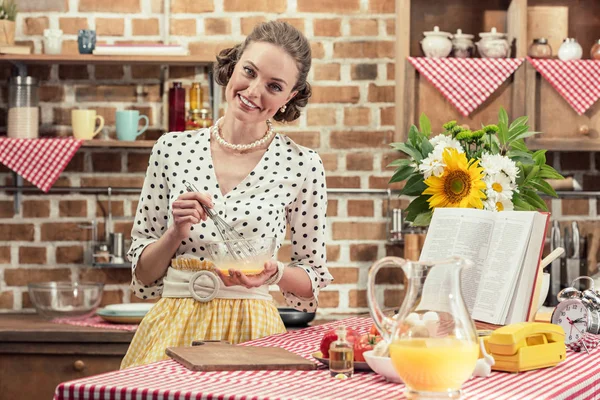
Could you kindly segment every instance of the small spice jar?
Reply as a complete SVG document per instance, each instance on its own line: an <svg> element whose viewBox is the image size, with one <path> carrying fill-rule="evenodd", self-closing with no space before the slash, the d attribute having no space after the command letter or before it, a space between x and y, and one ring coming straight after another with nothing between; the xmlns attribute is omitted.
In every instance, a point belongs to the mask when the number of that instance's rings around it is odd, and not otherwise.
<svg viewBox="0 0 600 400"><path fill-rule="evenodd" d="M459 58L468 58L472 56L474 51L474 46L473 41L474 35L470 34L463 34L461 29L458 29L456 33L453 36L452 42L453 46L453 53L454 57Z"/></svg>
<svg viewBox="0 0 600 400"><path fill-rule="evenodd" d="M536 38L530 46L528 52L529 57L534 58L552 58L552 49L548 42L547 38Z"/></svg>
<svg viewBox="0 0 600 400"><path fill-rule="evenodd" d="M596 60L600 60L600 38L593 46L590 53L591 57L591 59Z"/></svg>

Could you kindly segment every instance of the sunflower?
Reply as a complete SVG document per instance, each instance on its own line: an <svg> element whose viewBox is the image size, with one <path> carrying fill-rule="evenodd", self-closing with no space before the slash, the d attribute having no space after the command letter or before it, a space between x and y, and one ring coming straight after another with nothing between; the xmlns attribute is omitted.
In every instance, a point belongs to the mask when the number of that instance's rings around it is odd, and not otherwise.
<svg viewBox="0 0 600 400"><path fill-rule="evenodd" d="M441 207L451 207L472 208L483 209L483 204L482 199L486 199L483 191L486 187L486 183L482 180L483 170L479 165L479 160L474 161L469 165L465 153L459 153L455 148L446 148L443 155L443 161L446 166L443 173L439 178L433 175L424 181L428 187L422 193L432 195L428 200L430 208Z"/></svg>

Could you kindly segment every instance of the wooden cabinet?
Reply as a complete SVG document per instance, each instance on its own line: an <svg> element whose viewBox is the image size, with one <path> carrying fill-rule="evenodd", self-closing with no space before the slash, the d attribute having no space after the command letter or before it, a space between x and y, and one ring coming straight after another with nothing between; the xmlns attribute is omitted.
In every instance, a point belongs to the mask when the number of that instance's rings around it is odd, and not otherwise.
<svg viewBox="0 0 600 400"><path fill-rule="evenodd" d="M554 88L526 62L480 106L468 117L463 117L453 105L429 82L418 74L406 57L423 57L420 45L424 31L432 30L437 24L442 31L453 32L460 28L463 32L476 35L474 41L479 41L478 33L488 31L494 26L500 31L507 32L513 47L512 57L527 57L527 51L533 35L544 33L549 37L557 37L564 34L577 38L583 49L583 59L589 58L591 45L600 38L600 19L592 17L600 12L600 3L596 0L582 0L575 2L567 0L486 0L478 2L467 0L452 0L445 2L430 0L396 0L396 7L396 112L396 140L405 141L410 125L417 123L421 113L426 113L431 120L434 131L440 131L441 124L454 119L460 123L475 127L496 121L500 107L505 107L511 119L524 115L529 116L531 129L542 133L527 141L531 148L544 148L558 150L600 150L600 102L593 105L583 116L579 116ZM545 12L568 9L568 32L550 23L528 27L528 14L532 21L539 22L539 18L531 15L541 10ZM552 50L557 55L558 47Z"/></svg>
<svg viewBox="0 0 600 400"><path fill-rule="evenodd" d="M0 316L0 399L51 399L58 384L66 381L117 370L133 336L133 332L109 330L50 323L41 319L36 315L24 315L10 314Z"/></svg>

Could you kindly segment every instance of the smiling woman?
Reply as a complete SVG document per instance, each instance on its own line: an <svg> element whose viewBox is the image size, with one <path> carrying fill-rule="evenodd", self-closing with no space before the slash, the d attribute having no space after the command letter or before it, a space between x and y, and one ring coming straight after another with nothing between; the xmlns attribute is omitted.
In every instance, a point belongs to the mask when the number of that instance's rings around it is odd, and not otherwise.
<svg viewBox="0 0 600 400"><path fill-rule="evenodd" d="M269 22L257 26L243 43L220 53L215 68L216 83L225 86L227 108L224 116L209 129L168 133L158 140L152 151L132 234L132 244L129 252L133 270L132 289L142 299L162 297L143 320L122 363L122 368L148 363L166 358L165 347L189 346L192 340L226 340L233 344L286 331L269 291L269 285L277 284L289 306L304 312L314 312L317 308L319 291L333 280L326 266L325 226L327 202L324 169L319 155L274 130L269 120L292 121L298 118L312 91L306 80L311 64L310 45L305 37L288 23ZM289 266L275 260L275 253L262 266L259 274L245 275L237 267L222 271L209 251L219 232L207 217L204 207L211 209L246 239L274 239L276 250L282 245L288 225L291 233L292 257ZM193 182L202 192L186 192L184 181ZM214 279L209 282L197 278L208 274ZM196 262L179 262L183 257ZM196 268L180 269L181 264ZM202 271L215 263L215 269Z"/></svg>

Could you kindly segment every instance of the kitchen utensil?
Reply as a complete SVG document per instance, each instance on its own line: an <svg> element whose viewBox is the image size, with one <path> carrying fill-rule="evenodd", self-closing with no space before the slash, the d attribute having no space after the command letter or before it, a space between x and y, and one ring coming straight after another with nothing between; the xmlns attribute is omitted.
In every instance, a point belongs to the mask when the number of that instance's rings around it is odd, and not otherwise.
<svg viewBox="0 0 600 400"><path fill-rule="evenodd" d="M581 46L575 38L566 38L563 42L559 48L558 53L558 58L564 61L577 60L581 59L583 54L583 50Z"/></svg>
<svg viewBox="0 0 600 400"><path fill-rule="evenodd" d="M470 378L475 368L479 353L479 345L474 324L462 296L461 285L461 272L464 267L473 267L472 262L456 257L431 262L414 262L394 257L386 257L372 264L368 274L367 296L370 313L378 330L389 345L390 355L394 368L407 387L407 397L432 397L436 395L459 398L462 384ZM401 267L408 280L408 287L397 319L386 317L377 303L375 280L377 272L384 267Z"/></svg>
<svg viewBox="0 0 600 400"><path fill-rule="evenodd" d="M549 265L550 264L564 253L564 248L560 247L559 247L555 249L547 256L540 262L540 268L542 269Z"/></svg>
<svg viewBox="0 0 600 400"><path fill-rule="evenodd" d="M507 38L507 34L498 32L494 26L490 32L484 32L478 33L481 39L476 44L479 54L484 58L505 58L509 56L510 52L510 45Z"/></svg>
<svg viewBox="0 0 600 400"><path fill-rule="evenodd" d="M591 59L594 60L600 60L600 38L593 46L591 49L590 54Z"/></svg>
<svg viewBox="0 0 600 400"><path fill-rule="evenodd" d="M116 112L116 132L118 140L131 141L135 141L137 137L144 133L147 129L150 121L146 115L140 115L139 110L121 110ZM145 121L144 126L138 130L138 126L141 119Z"/></svg>
<svg viewBox="0 0 600 400"><path fill-rule="evenodd" d="M110 233L110 250L112 258L111 262L117 264L124 263L124 238L123 234L118 232Z"/></svg>
<svg viewBox="0 0 600 400"><path fill-rule="evenodd" d="M28 284L29 298L39 314L47 318L66 317L75 317L92 315L100 303L102 298L104 283L82 282L46 282L44 283L32 283Z"/></svg>
<svg viewBox="0 0 600 400"><path fill-rule="evenodd" d="M451 33L440 31L438 26L435 26L433 31L423 32L424 38L421 42L422 49L426 57L433 58L443 58L448 56L452 50Z"/></svg>
<svg viewBox="0 0 600 400"><path fill-rule="evenodd" d="M210 219L213 221L229 252L230 256L240 260L256 257L258 253L253 247L250 241L245 239L245 238L216 213L212 210L200 203L202 207ZM191 182L183 181L184 184L188 192L199 192Z"/></svg>
<svg viewBox="0 0 600 400"><path fill-rule="evenodd" d="M154 304L152 303L132 303L130 304L117 304L109 305L96 311L96 314L106 321L118 323L140 323L141 321Z"/></svg>
<svg viewBox="0 0 600 400"><path fill-rule="evenodd" d="M39 87L38 80L33 77L18 76L9 78L8 94L7 136L11 138L32 139L37 138L39 133L40 112L39 107Z"/></svg>
<svg viewBox="0 0 600 400"><path fill-rule="evenodd" d="M569 280L568 265L569 264L568 260L571 256L572 252L572 240L569 232L568 227L565 227L563 231L563 241L565 250L564 257L564 261L561 265L561 289L568 287L572 280Z"/></svg>
<svg viewBox="0 0 600 400"><path fill-rule="evenodd" d="M528 50L528 55L533 58L552 58L552 49L548 42L547 38L536 38L530 46Z"/></svg>
<svg viewBox="0 0 600 400"><path fill-rule="evenodd" d="M474 35L470 34L463 34L461 29L458 29L456 33L453 36L452 42L453 48L453 56L457 58L467 58L472 56L474 52L474 46L473 41Z"/></svg>
<svg viewBox="0 0 600 400"><path fill-rule="evenodd" d="M275 256L276 246L276 241L274 237L268 237L262 238L258 237L251 239L247 239L205 242L204 244L210 256L210 260L214 263L215 267L224 273L227 274L230 269L238 270L246 275L251 275L261 273L264 268L264 264ZM252 255L249 254L248 248L252 248Z"/></svg>
<svg viewBox="0 0 600 400"><path fill-rule="evenodd" d="M383 376L387 381L395 383L402 383L402 380L394 368L390 357L375 356L373 350L370 350L363 353L365 359L368 365L372 370L378 374Z"/></svg>
<svg viewBox="0 0 600 400"><path fill-rule="evenodd" d="M354 361L354 370L356 371L360 371L369 372L374 370L369 366L368 362L364 362ZM311 354L311 356L317 360L322 364L328 367L329 367L329 360L328 358L324 358L322 352L318 351Z"/></svg>
<svg viewBox="0 0 600 400"><path fill-rule="evenodd" d="M83 29L78 31L78 49L80 54L92 54L95 48L96 44L96 30L89 30Z"/></svg>
<svg viewBox="0 0 600 400"><path fill-rule="evenodd" d="M278 308L279 314L283 322L286 327L305 326L314 319L316 314L313 312L304 312L291 308Z"/></svg>
<svg viewBox="0 0 600 400"><path fill-rule="evenodd" d="M570 251L567 258L566 265L566 285L568 285L572 282L578 277L586 274L588 271L582 271L582 265L580 255L580 233L577 221L573 221L571 225L570 247Z"/></svg>
<svg viewBox="0 0 600 400"><path fill-rule="evenodd" d="M188 347L167 347L166 354L170 357L192 371L229 371L252 370L311 370L316 369L316 364L299 355L293 353L281 348L275 347L241 346L218 342L195 342L199 344Z"/></svg>
<svg viewBox="0 0 600 400"><path fill-rule="evenodd" d="M554 306L558 303L557 296L562 288L561 271L566 258L565 249L561 246L563 242L562 240L560 226L556 219L553 223L551 231L551 250L553 251L559 248L563 248L562 255L551 263L549 270L550 274L550 289L548 295L544 304L548 306Z"/></svg>
<svg viewBox="0 0 600 400"><path fill-rule="evenodd" d="M71 110L71 117L73 132L73 136L78 139L89 140L93 139L103 128L105 121L103 117L96 114L96 110ZM100 121L98 126L95 130L96 120Z"/></svg>

